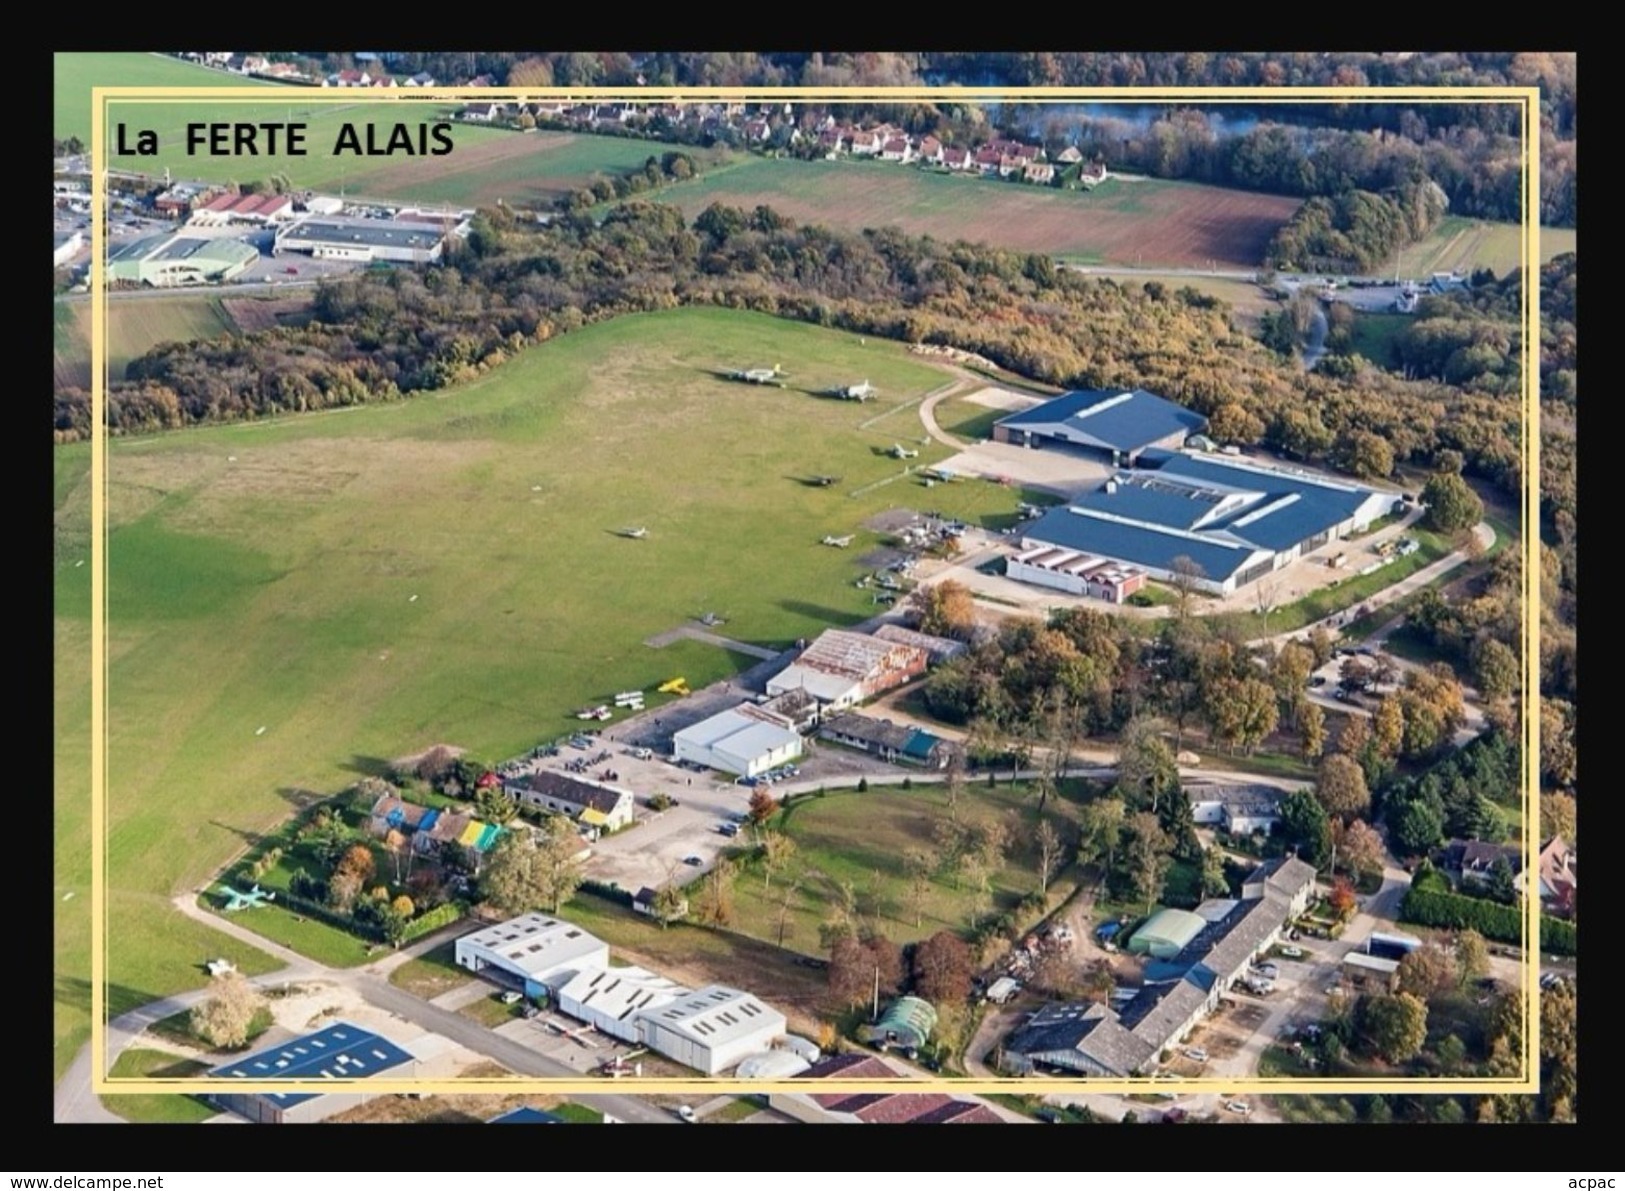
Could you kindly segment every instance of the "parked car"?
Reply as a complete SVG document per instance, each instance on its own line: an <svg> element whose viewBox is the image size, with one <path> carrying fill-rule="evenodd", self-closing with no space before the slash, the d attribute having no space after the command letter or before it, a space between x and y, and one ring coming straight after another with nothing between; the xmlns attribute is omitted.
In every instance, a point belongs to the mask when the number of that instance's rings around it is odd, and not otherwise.
<svg viewBox="0 0 1625 1191"><path fill-rule="evenodd" d="M681 1120L688 1123L695 1123L698 1119L694 1110L690 1105L679 1105L675 1110L676 1116Z"/></svg>
<svg viewBox="0 0 1625 1191"><path fill-rule="evenodd" d="M1201 1047L1191 1047L1185 1049L1184 1053L1187 1058L1199 1063L1206 1062L1209 1056L1207 1051Z"/></svg>
<svg viewBox="0 0 1625 1191"><path fill-rule="evenodd" d="M1311 677L1309 685L1314 688L1324 687L1327 683L1327 679L1325 675L1316 674Z"/></svg>
<svg viewBox="0 0 1625 1191"><path fill-rule="evenodd" d="M1278 967L1274 963L1265 962L1253 965L1254 969L1259 975L1272 980L1278 977L1279 973Z"/></svg>
<svg viewBox="0 0 1625 1191"><path fill-rule="evenodd" d="M517 991L511 990L502 993L500 999L502 1004L511 1006L519 1003L523 999L523 994Z"/></svg>
<svg viewBox="0 0 1625 1191"><path fill-rule="evenodd" d="M1301 959L1305 954L1303 949L1293 946L1284 946L1279 949L1281 954L1284 958L1295 959Z"/></svg>
<svg viewBox="0 0 1625 1191"><path fill-rule="evenodd" d="M703 865L703 860L698 854L689 854L682 859L684 864L697 867Z"/></svg>
<svg viewBox="0 0 1625 1191"><path fill-rule="evenodd" d="M1229 1111L1245 1116L1250 1114L1252 1110L1251 1106L1246 1102L1238 1100L1233 1100L1225 1103L1225 1108Z"/></svg>

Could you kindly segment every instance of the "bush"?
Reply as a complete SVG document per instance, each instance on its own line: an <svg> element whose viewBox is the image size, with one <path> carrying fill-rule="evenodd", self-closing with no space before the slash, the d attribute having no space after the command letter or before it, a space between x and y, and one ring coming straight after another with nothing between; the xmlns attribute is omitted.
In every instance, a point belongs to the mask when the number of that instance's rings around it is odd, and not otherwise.
<svg viewBox="0 0 1625 1191"><path fill-rule="evenodd" d="M407 925L401 938L403 944L424 936L458 921L466 912L465 906L457 902L447 902L423 913Z"/></svg>
<svg viewBox="0 0 1625 1191"><path fill-rule="evenodd" d="M1139 607L1151 607L1155 605L1155 600L1148 594L1142 591L1136 592L1127 597L1126 601L1129 605Z"/></svg>
<svg viewBox="0 0 1625 1191"><path fill-rule="evenodd" d="M868 792L869 786L866 777L862 777L859 782L856 788L859 793Z"/></svg>

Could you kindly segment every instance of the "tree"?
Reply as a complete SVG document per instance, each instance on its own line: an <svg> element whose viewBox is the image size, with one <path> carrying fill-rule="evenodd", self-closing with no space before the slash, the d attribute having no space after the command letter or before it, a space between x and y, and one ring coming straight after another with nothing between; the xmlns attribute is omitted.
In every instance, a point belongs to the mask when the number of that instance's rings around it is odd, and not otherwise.
<svg viewBox="0 0 1625 1191"><path fill-rule="evenodd" d="M1358 901L1353 885L1346 877L1338 876L1333 880L1333 887L1328 898L1328 903L1340 921L1346 921L1351 918L1357 907Z"/></svg>
<svg viewBox="0 0 1625 1191"><path fill-rule="evenodd" d="M1314 668L1314 652L1307 646L1290 640L1283 645L1271 660L1269 670L1271 683L1279 700L1285 705L1292 707L1299 701Z"/></svg>
<svg viewBox="0 0 1625 1191"><path fill-rule="evenodd" d="M507 825L515 816L518 809L517 801L500 786L492 785L478 790L473 798L477 816L487 823L499 826Z"/></svg>
<svg viewBox="0 0 1625 1191"><path fill-rule="evenodd" d="M376 875L376 864L370 848L360 843L351 846L341 855L334 869L334 875L353 874L360 885L364 885Z"/></svg>
<svg viewBox="0 0 1625 1191"><path fill-rule="evenodd" d="M1379 754L1386 760L1392 760L1398 756L1404 741L1404 712L1400 699L1395 694L1387 694L1381 700L1372 719L1371 740Z"/></svg>
<svg viewBox="0 0 1625 1191"><path fill-rule="evenodd" d="M1463 989L1486 976L1490 969L1488 950L1484 937L1478 931L1468 928L1458 935L1455 947L1455 958L1458 986Z"/></svg>
<svg viewBox="0 0 1625 1191"><path fill-rule="evenodd" d="M957 819L957 801L964 790L965 782L965 775L960 753L956 750L948 765L944 777L944 791L946 806L950 820Z"/></svg>
<svg viewBox="0 0 1625 1191"><path fill-rule="evenodd" d="M947 1003L963 1002L968 997L975 968L974 957L968 945L955 935L944 930L914 945L912 967L916 991L928 1001Z"/></svg>
<svg viewBox="0 0 1625 1191"><path fill-rule="evenodd" d="M1427 510L1425 520L1428 527L1442 533L1450 534L1469 529L1483 518L1483 502L1460 475L1448 473L1436 473L1424 484L1420 500Z"/></svg>
<svg viewBox="0 0 1625 1191"><path fill-rule="evenodd" d="M847 934L836 937L831 948L827 974L830 994L836 1001L850 1009L862 1003L871 995L872 977L865 950L855 935Z"/></svg>
<svg viewBox="0 0 1625 1191"><path fill-rule="evenodd" d="M1366 813L1370 806L1370 794L1366 784L1364 772L1354 759L1342 753L1333 753L1322 759L1315 787L1315 794L1328 814L1347 820Z"/></svg>
<svg viewBox="0 0 1625 1191"><path fill-rule="evenodd" d="M1127 842L1124 856L1128 879L1135 895L1145 901L1148 913L1160 891L1170 863L1168 852L1171 842L1154 814L1142 812L1131 817L1127 826Z"/></svg>
<svg viewBox="0 0 1625 1191"><path fill-rule="evenodd" d="M969 588L956 580L948 579L939 583L917 588L909 598L910 609L921 632L967 641L974 635L976 620L973 596Z"/></svg>
<svg viewBox="0 0 1625 1191"><path fill-rule="evenodd" d="M1061 868L1063 855L1063 844L1060 835L1048 820L1042 820L1037 831L1039 894L1047 898L1048 885Z"/></svg>
<svg viewBox="0 0 1625 1191"><path fill-rule="evenodd" d="M1398 989L1426 1001L1454 986L1457 980L1455 961L1450 953L1436 944L1428 944L1412 950L1401 959L1397 974Z"/></svg>
<svg viewBox="0 0 1625 1191"><path fill-rule="evenodd" d="M1424 855L1441 842L1444 836L1445 817L1441 807L1425 798L1411 798L1390 806L1386 813L1390 837L1399 855Z"/></svg>
<svg viewBox="0 0 1625 1191"><path fill-rule="evenodd" d="M1395 995L1363 998L1361 1009L1361 1030L1373 1052L1390 1063L1403 1063L1420 1053L1426 1040L1427 1008L1424 1002L1407 992Z"/></svg>
<svg viewBox="0 0 1625 1191"><path fill-rule="evenodd" d="M1306 760L1315 760L1321 756L1325 747L1327 734L1325 713L1318 704L1303 699L1297 713L1301 740L1301 752Z"/></svg>
<svg viewBox="0 0 1625 1191"><path fill-rule="evenodd" d="M1170 584L1177 594L1176 611L1180 620L1188 617L1192 595L1201 589L1201 585L1206 578L1206 573L1203 567L1189 556L1181 554L1170 561Z"/></svg>
<svg viewBox="0 0 1625 1191"><path fill-rule="evenodd" d="M770 888L772 874L776 869L780 869L794 857L797 847L794 840L781 832L763 832L761 840L761 860L764 877L764 889Z"/></svg>
<svg viewBox="0 0 1625 1191"><path fill-rule="evenodd" d="M779 811L779 804L766 789L756 788L750 796L747 811L748 816L753 825L759 830Z"/></svg>
<svg viewBox="0 0 1625 1191"><path fill-rule="evenodd" d="M672 880L657 890L651 905L652 917L660 924L663 929L673 922L679 920L687 913L688 903L681 887Z"/></svg>
<svg viewBox="0 0 1625 1191"><path fill-rule="evenodd" d="M1179 790L1179 776L1175 755L1152 721L1146 718L1136 718L1128 722L1122 730L1119 741L1116 792L1131 806L1148 806L1155 814L1164 798Z"/></svg>
<svg viewBox="0 0 1625 1191"><path fill-rule="evenodd" d="M1116 977L1109 960L1103 957L1098 957L1085 967L1080 978L1078 991L1081 996L1097 1001L1106 1002L1116 986Z"/></svg>
<svg viewBox="0 0 1625 1191"><path fill-rule="evenodd" d="M1298 789L1282 800L1279 830L1300 858L1318 868L1327 864L1331 850L1331 832L1325 809L1311 791Z"/></svg>
<svg viewBox="0 0 1625 1191"><path fill-rule="evenodd" d="M1033 965L1029 985L1062 1000L1074 1000L1080 995L1079 969L1065 949L1049 948L1041 951Z"/></svg>
<svg viewBox="0 0 1625 1191"><path fill-rule="evenodd" d="M1566 842L1577 846L1577 828L1576 805L1574 796L1560 792L1544 792L1540 799L1540 810L1541 840L1547 840L1554 836L1561 836Z"/></svg>
<svg viewBox="0 0 1625 1191"><path fill-rule="evenodd" d="M583 877L578 859L583 844L573 825L564 816L550 815L537 830L511 830L500 837L490 853L479 885L486 900L506 914L517 914L541 908L556 912L577 890Z"/></svg>
<svg viewBox="0 0 1625 1191"><path fill-rule="evenodd" d="M1509 905L1516 904L1518 897L1516 882L1516 875L1508 859L1504 856L1498 856L1492 863L1486 878L1486 893L1492 900Z"/></svg>
<svg viewBox="0 0 1625 1191"><path fill-rule="evenodd" d="M1109 797L1097 799L1084 807L1080 816L1081 838L1079 855L1080 861L1088 856L1088 862L1101 864L1103 877L1115 867L1116 855L1127 820L1125 803L1119 798Z"/></svg>
<svg viewBox="0 0 1625 1191"><path fill-rule="evenodd" d="M903 866L907 884L909 906L913 914L916 930L922 925L925 900L929 896L933 875L941 866L939 858L924 848L908 848L903 855Z"/></svg>
<svg viewBox="0 0 1625 1191"><path fill-rule="evenodd" d="M229 971L211 979L209 997L192 1009L189 1024L193 1034L218 1049L235 1049L246 1044L255 1017L265 1005L265 998L239 971Z"/></svg>
<svg viewBox="0 0 1625 1191"><path fill-rule="evenodd" d="M1382 870L1383 864L1384 848L1380 835L1363 821L1356 819L1344 829L1338 842L1338 849L1347 871L1357 874Z"/></svg>
<svg viewBox="0 0 1625 1191"><path fill-rule="evenodd" d="M1226 676L1208 684L1205 700L1207 718L1217 737L1229 747L1249 753L1275 730L1278 723L1278 710L1274 691L1268 683L1256 678L1241 679Z"/></svg>
<svg viewBox="0 0 1625 1191"><path fill-rule="evenodd" d="M1202 892L1204 897L1227 897L1230 891L1225 865L1225 856L1222 850L1216 847L1209 847L1203 851L1202 862Z"/></svg>
<svg viewBox="0 0 1625 1191"><path fill-rule="evenodd" d="M1357 758L1361 756L1372 740L1371 721L1366 717L1358 715L1346 716L1338 733L1337 750L1349 756Z"/></svg>
<svg viewBox="0 0 1625 1191"><path fill-rule="evenodd" d="M720 857L704 879L698 914L700 921L709 926L727 926L734 920L733 896L733 881L736 871L735 861Z"/></svg>
<svg viewBox="0 0 1625 1191"><path fill-rule="evenodd" d="M455 755L451 749L443 745L438 745L426 752L416 763L413 770L417 777L433 785L437 785L450 770L455 760Z"/></svg>
<svg viewBox="0 0 1625 1191"><path fill-rule="evenodd" d="M1486 634L1475 638L1470 659L1478 689L1486 699L1497 699L1511 696L1520 686L1520 661L1516 653L1505 643Z"/></svg>
<svg viewBox="0 0 1625 1191"><path fill-rule="evenodd" d="M401 832L392 828L385 834L385 848L391 857L396 885L410 878L412 860L415 854L410 838ZM405 860L405 872L403 877L402 864Z"/></svg>

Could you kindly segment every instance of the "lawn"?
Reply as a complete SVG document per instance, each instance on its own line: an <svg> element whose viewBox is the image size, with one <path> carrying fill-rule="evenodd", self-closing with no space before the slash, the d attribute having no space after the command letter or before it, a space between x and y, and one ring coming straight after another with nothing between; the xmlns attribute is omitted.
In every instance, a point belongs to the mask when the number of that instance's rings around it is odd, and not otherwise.
<svg viewBox="0 0 1625 1191"><path fill-rule="evenodd" d="M808 955L823 955L818 931L848 883L855 894L858 912L870 925L901 944L945 930L968 934L976 895L970 882L945 873L933 879L915 917L902 860L909 848L932 849L935 825L949 816L943 787L936 783L908 789L890 785L863 792L852 790L799 798L786 807L777 823L798 847L793 860L768 880L755 860L742 871L735 884L736 928L778 945L785 894L790 895L781 945ZM991 876L990 913L1016 912L1021 897L1037 889L1036 797L1027 785L1002 783L992 789L981 779L967 783L955 813L965 822L999 821L1012 841L1004 865ZM1077 820L1085 784L1068 781L1064 796L1050 798L1045 813L1063 831ZM1057 901L1072 893L1080 874L1069 868L1050 883L1051 897Z"/></svg>
<svg viewBox="0 0 1625 1191"><path fill-rule="evenodd" d="M1010 415L1012 411L993 408L962 398L953 398L939 403L935 409L935 417L941 428L964 439L974 442L991 438L993 426L1000 420Z"/></svg>
<svg viewBox="0 0 1625 1191"><path fill-rule="evenodd" d="M711 610L726 618L730 637L775 647L872 614L868 593L853 586L879 536L862 523L890 506L929 507L982 522L1013 516L1020 493L984 483L920 487L883 448L920 432L912 410L864 430L876 407L814 399L807 391L863 375L902 405L941 385L944 376L893 343L745 313L694 309L615 319L532 349L469 387L391 404L113 441L109 446L108 851L114 909L110 972L117 1009L203 984L202 961L222 955L257 973L277 964L173 912L168 898L200 885L315 794L334 794L389 759L445 742L496 760L573 729L579 705L682 673L696 687L738 672L752 660L695 640L653 650L643 640ZM87 1032L90 587L88 443L55 449L56 714L58 1069L63 1070ZM342 964L360 962L366 944L273 906L249 912L245 924ZM725 382L715 370L761 360L782 361L798 388L764 389ZM829 533L858 535L851 551L820 548ZM842 474L836 489L808 487L809 473ZM950 448L924 444L918 463L941 463ZM641 542L615 535L627 524L649 527Z"/></svg>
<svg viewBox="0 0 1625 1191"><path fill-rule="evenodd" d="M526 1006L522 1000L510 1005L502 1002L500 993L493 993L461 1007L457 1012L476 1021L487 1029L494 1029L508 1022L522 1017Z"/></svg>
<svg viewBox="0 0 1625 1191"><path fill-rule="evenodd" d="M467 984L475 976L455 963L455 941L442 944L419 956L407 961L392 971L389 977L390 983L424 1000L429 1000Z"/></svg>
<svg viewBox="0 0 1625 1191"><path fill-rule="evenodd" d="M91 135L91 87L98 86L207 87L242 85L292 91L279 85L206 68L158 54L131 52L54 54L54 81L53 134L60 139L77 136L88 145Z"/></svg>
<svg viewBox="0 0 1625 1191"><path fill-rule="evenodd" d="M128 1093L105 1096L102 1101L110 1111L130 1122L164 1124L198 1124L218 1114L217 1110L198 1097L177 1094ZM171 1078L201 1075L209 1069L206 1064L160 1051L140 1048L132 1048L123 1052L115 1061L110 1074L112 1079Z"/></svg>
<svg viewBox="0 0 1625 1191"><path fill-rule="evenodd" d="M1295 212L1302 200L1181 182L1109 182L1089 192L1066 191L997 180L947 175L889 163L843 160L834 162L748 157L662 191L662 200L679 204L691 218L714 201L749 209L764 203L795 219L853 230L890 225L943 240L966 239L1020 251L1040 252L1088 264L1222 268L1257 268L1272 234Z"/></svg>
<svg viewBox="0 0 1625 1191"><path fill-rule="evenodd" d="M1393 277L1397 271L1408 277L1425 280L1432 272L1467 271L1488 267L1500 278L1519 267L1521 256L1521 227L1515 223L1481 221L1460 216L1446 216L1432 233L1404 250L1395 268L1382 270L1384 276ZM1540 227L1539 232L1539 252L1543 263L1563 253L1576 251L1577 231L1572 228Z"/></svg>
<svg viewBox="0 0 1625 1191"><path fill-rule="evenodd" d="M762 1111L764 1106L751 1099L735 1098L726 1105L704 1117L704 1123L737 1123Z"/></svg>
<svg viewBox="0 0 1625 1191"><path fill-rule="evenodd" d="M1397 371L1401 366L1398 350L1397 338L1416 321L1412 315L1360 311L1355 314L1351 329L1350 352L1358 354L1379 367Z"/></svg>
<svg viewBox="0 0 1625 1191"><path fill-rule="evenodd" d="M194 1034L191 1027L191 1010L184 1010L155 1022L147 1031L157 1039L171 1042L197 1049L211 1050L211 1044ZM254 1015L247 1032L247 1040L242 1047L234 1048L239 1052L251 1049L254 1042L275 1024L273 1015L268 1006L262 1006Z"/></svg>
<svg viewBox="0 0 1625 1191"><path fill-rule="evenodd" d="M1126 289L1140 288L1150 283L1159 283L1172 292L1189 287L1202 294L1222 300L1232 308L1247 329L1255 329L1259 316L1281 308L1281 303L1270 291L1253 282L1228 278L1211 278L1172 274L1122 273L1096 272L1097 276L1110 278Z"/></svg>

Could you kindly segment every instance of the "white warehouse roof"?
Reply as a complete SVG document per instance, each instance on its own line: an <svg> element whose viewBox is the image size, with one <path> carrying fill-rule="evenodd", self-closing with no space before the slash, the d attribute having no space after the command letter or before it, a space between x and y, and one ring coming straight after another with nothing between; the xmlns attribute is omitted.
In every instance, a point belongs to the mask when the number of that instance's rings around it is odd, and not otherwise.
<svg viewBox="0 0 1625 1191"><path fill-rule="evenodd" d="M716 1049L733 1040L756 1034L767 1027L783 1032L786 1022L783 1014L766 1006L752 994L725 986L710 985L665 1008L645 1015L653 1022L704 1047Z"/></svg>
<svg viewBox="0 0 1625 1191"><path fill-rule="evenodd" d="M607 944L579 927L538 912L531 912L458 939L456 947L459 954L469 948L480 948L502 958L504 963L524 972L532 974L556 970L561 966L607 953Z"/></svg>
<svg viewBox="0 0 1625 1191"><path fill-rule="evenodd" d="M584 969L560 989L558 995L560 1007L573 1016L581 1016L578 1010L590 1009L600 1015L620 1021L627 1021L647 1010L658 1009L687 994L692 990L640 967Z"/></svg>

